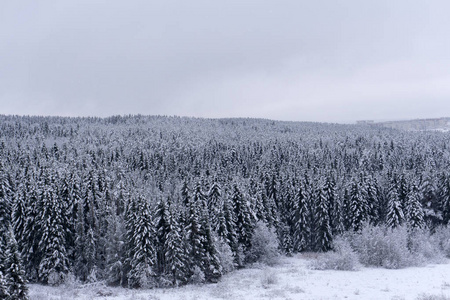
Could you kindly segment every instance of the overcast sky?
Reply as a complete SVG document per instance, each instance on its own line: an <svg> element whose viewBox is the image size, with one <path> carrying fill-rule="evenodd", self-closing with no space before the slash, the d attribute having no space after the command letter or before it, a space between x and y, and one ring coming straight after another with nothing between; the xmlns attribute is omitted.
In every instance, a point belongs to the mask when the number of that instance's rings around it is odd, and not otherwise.
<svg viewBox="0 0 450 300"><path fill-rule="evenodd" d="M450 1L418 0L318 0L257 0L205 0L117 1L113 0L31 1L1 0L0 5L0 114L83 116L107 116L120 114L173 115L205 117L258 117L283 120L345 122L363 119L382 120L450 116Z"/></svg>

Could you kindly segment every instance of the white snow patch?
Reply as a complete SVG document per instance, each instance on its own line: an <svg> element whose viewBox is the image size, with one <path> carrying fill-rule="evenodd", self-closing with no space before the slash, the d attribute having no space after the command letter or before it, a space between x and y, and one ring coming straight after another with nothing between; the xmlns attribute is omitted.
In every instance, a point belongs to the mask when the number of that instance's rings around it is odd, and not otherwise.
<svg viewBox="0 0 450 300"><path fill-rule="evenodd" d="M49 287L38 285L30 285L30 300L53 299L75 299L82 300L86 299L137 300L176 300L247 299L358 299L394 299L401 300L415 299L422 294L450 297L450 264L429 265L425 267L414 267L396 270L369 268L363 268L359 271L312 270L308 268L312 256L301 254L292 257L281 258L278 265L271 267L254 265L254 267L236 271L224 276L219 283L196 286L191 285L178 288L143 290L133 290L107 287L101 284L75 287Z"/></svg>

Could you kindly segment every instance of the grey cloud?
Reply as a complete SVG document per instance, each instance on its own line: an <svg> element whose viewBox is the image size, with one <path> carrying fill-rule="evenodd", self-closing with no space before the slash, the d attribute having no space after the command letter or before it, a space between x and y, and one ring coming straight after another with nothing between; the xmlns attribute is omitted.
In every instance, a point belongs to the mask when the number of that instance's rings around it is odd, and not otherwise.
<svg viewBox="0 0 450 300"><path fill-rule="evenodd" d="M445 83L450 77L450 45L447 32L450 22L445 14L450 8L446 1L293 1L206 1L169 1L2 1L0 9L0 99L3 114L94 115L104 116L129 113L183 115L210 117L245 116L295 120L328 121L348 121L361 118L430 117L450 110L449 91Z"/></svg>

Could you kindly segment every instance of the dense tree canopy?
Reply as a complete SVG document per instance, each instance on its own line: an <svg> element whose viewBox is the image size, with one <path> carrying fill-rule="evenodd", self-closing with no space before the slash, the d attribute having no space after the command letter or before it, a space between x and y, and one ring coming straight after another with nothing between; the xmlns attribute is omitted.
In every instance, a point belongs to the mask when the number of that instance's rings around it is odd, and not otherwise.
<svg viewBox="0 0 450 300"><path fill-rule="evenodd" d="M395 227L403 223L420 228L448 224L450 217L450 134L438 132L407 132L373 126L283 122L255 119L203 119L155 116L115 116L108 118L73 118L0 116L0 226L3 232L13 229L17 246L13 259L1 254L0 281L5 283L11 275L5 263L20 258L29 281L50 284L60 284L70 272L83 281L106 280L111 284L134 287L181 284L200 278L214 282L223 274L225 261L224 249L231 253L235 268L251 260L246 255L253 252L252 237L258 222L262 222L278 236L280 250L288 253L307 250L325 251L330 249L333 236L347 229L358 231L367 222ZM0 235L1 249L8 249L8 237Z"/></svg>

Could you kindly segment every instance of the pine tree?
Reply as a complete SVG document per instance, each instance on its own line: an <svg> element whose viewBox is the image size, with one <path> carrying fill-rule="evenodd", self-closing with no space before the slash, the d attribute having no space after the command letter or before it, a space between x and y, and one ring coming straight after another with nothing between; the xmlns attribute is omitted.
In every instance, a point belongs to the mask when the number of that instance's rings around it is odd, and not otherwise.
<svg viewBox="0 0 450 300"><path fill-rule="evenodd" d="M308 222L309 211L308 206L306 195L304 193L304 189L300 185L294 198L294 210L293 208L294 215L293 219L294 221L293 240L294 250L299 252L305 250L308 245L310 228Z"/></svg>
<svg viewBox="0 0 450 300"><path fill-rule="evenodd" d="M109 208L110 213L109 213L107 218L108 226L106 250L106 279L109 284L115 286L124 285L124 270L125 246L124 248L125 240L125 227L124 220L122 215L117 215L118 210L114 201Z"/></svg>
<svg viewBox="0 0 450 300"><path fill-rule="evenodd" d="M379 206L380 206L378 186L376 178L368 177L366 177L364 181L364 186L365 184L366 190L365 195L367 196L367 200L368 208L369 209L368 214L369 222L373 224L377 224L379 220L380 216L379 215Z"/></svg>
<svg viewBox="0 0 450 300"><path fill-rule="evenodd" d="M4 171L0 164L0 230L5 232L9 226L11 222L12 203L11 202L11 190L9 182Z"/></svg>
<svg viewBox="0 0 450 300"><path fill-rule="evenodd" d="M217 231L218 236L227 243L231 250L234 256L235 263L238 267L244 263L240 258L238 251L238 244L236 232L235 218L233 213L232 206L228 197L226 197L223 202L223 207L220 213L219 223L219 227Z"/></svg>
<svg viewBox="0 0 450 300"><path fill-rule="evenodd" d="M424 210L424 221L432 226L438 225L441 221L441 218L439 216L439 212L441 208L436 196L436 191L435 182L430 174L425 173L422 178L422 180L419 188L421 193L421 198L422 206Z"/></svg>
<svg viewBox="0 0 450 300"><path fill-rule="evenodd" d="M184 180L183 183L183 185L181 189L181 194L182 202L186 208L187 206L188 208L190 201L190 197L189 186L187 180Z"/></svg>
<svg viewBox="0 0 450 300"><path fill-rule="evenodd" d="M184 240L182 234L184 232L178 223L176 217L173 216L173 213L169 213L169 229L165 243L164 248L165 252L166 272L171 280L173 285L176 286L187 282L189 274L188 269L188 264L189 260L187 256L186 249L184 244Z"/></svg>
<svg viewBox="0 0 450 300"><path fill-rule="evenodd" d="M26 282L24 269L17 244L12 227L8 228L8 242L6 246L5 259L5 264L4 268L5 272L6 282L8 290L7 294L9 294L7 299L16 300L28 300L28 289L26 285Z"/></svg>
<svg viewBox="0 0 450 300"><path fill-rule="evenodd" d="M330 224L330 219L329 212L330 206L327 197L326 190L323 184L319 183L317 190L316 195L317 202L315 212L315 223L316 231L315 229L316 241L316 249L320 251L327 251L331 249L332 240L332 236Z"/></svg>
<svg viewBox="0 0 450 300"><path fill-rule="evenodd" d="M440 195L441 201L442 219L443 224L445 225L449 224L450 220L450 176L445 173L441 175L440 180Z"/></svg>
<svg viewBox="0 0 450 300"><path fill-rule="evenodd" d="M212 185L208 193L207 199L208 201L208 210L211 222L211 226L214 228L217 228L219 211L221 210L221 199L222 193L220 184L215 180Z"/></svg>
<svg viewBox="0 0 450 300"><path fill-rule="evenodd" d="M198 205L200 205L201 210L203 210L207 212L207 198L202 189L202 184L201 182L197 182L194 188L192 196L192 200L194 203L198 203Z"/></svg>
<svg viewBox="0 0 450 300"><path fill-rule="evenodd" d="M336 192L336 183L331 175L327 177L325 183L324 190L327 201L329 205L329 210L330 226L334 234L339 234L344 231L344 227L342 217L342 209L341 204Z"/></svg>
<svg viewBox="0 0 450 300"><path fill-rule="evenodd" d="M200 218L201 218L201 210L198 203L190 202L186 230L188 244L189 250L189 270L192 271L196 266L201 270L205 269L203 263L206 255L205 250L203 246L204 241L204 237L203 230Z"/></svg>
<svg viewBox="0 0 450 300"><path fill-rule="evenodd" d="M156 209L155 218L156 242L156 250L157 256L156 265L156 269L155 271L159 274L165 274L165 250L164 248L166 243L167 237L169 230L169 220L168 209L166 201L162 199L162 200L158 201Z"/></svg>
<svg viewBox="0 0 450 300"><path fill-rule="evenodd" d="M389 190L388 197L388 203L386 219L386 225L391 228L394 228L402 224L404 220L404 215L401 203L398 196L396 184L392 183Z"/></svg>
<svg viewBox="0 0 450 300"><path fill-rule="evenodd" d="M408 194L406 200L406 218L409 225L413 228L424 228L425 225L424 220L424 214L421 202L419 196L419 190L416 184L413 184L411 190Z"/></svg>
<svg viewBox="0 0 450 300"><path fill-rule="evenodd" d="M28 280L37 281L38 279L38 269L42 256L39 245L42 234L41 226L43 222L39 221L39 217L43 211L42 200L39 196L39 187L35 184L31 184L29 188L30 188L25 204L28 208L27 215L24 226L23 234L20 238L22 245L22 255Z"/></svg>
<svg viewBox="0 0 450 300"><path fill-rule="evenodd" d="M14 231L17 237L18 242L21 247L19 247L21 252L23 251L23 247L26 242L22 239L25 237L25 228L28 216L27 217L28 212L28 208L26 206L26 202L27 196L26 192L27 188L22 187L22 188L16 195L15 200L13 204L12 215L12 224L14 228Z"/></svg>
<svg viewBox="0 0 450 300"><path fill-rule="evenodd" d="M4 276L2 271L0 269L0 299L8 299L10 295L9 294L9 286L6 277Z"/></svg>
<svg viewBox="0 0 450 300"><path fill-rule="evenodd" d="M253 231L253 225L252 214L249 207L247 202L236 183L233 188L233 193L232 198L235 221L237 240L239 244L243 247L244 252L251 247L251 235Z"/></svg>
<svg viewBox="0 0 450 300"><path fill-rule="evenodd" d="M128 275L128 285L132 288L149 288L155 286L155 271L156 261L155 238L154 226L151 215L150 208L147 201L140 196L137 200L137 205L136 218L132 227L135 231L128 232L133 246L131 250L130 263L131 269Z"/></svg>
<svg viewBox="0 0 450 300"><path fill-rule="evenodd" d="M350 206L349 206L351 218L351 222L350 227L355 231L360 231L364 223L368 220L367 211L367 206L362 187L360 185L357 179L353 179L349 195L350 199Z"/></svg>
<svg viewBox="0 0 450 300"><path fill-rule="evenodd" d="M40 253L42 253L42 258L39 264L39 277L40 281L46 284L57 285L63 282L65 276L69 271L69 262L66 251L65 244L66 241L64 224L68 223L64 221L65 213L62 206L63 203L57 198L51 186L43 189L41 197L43 205L41 214L39 218L41 222L42 235L38 245Z"/></svg>
<svg viewBox="0 0 450 300"><path fill-rule="evenodd" d="M207 220L204 215L202 223L202 226L204 229L203 247L205 251L205 255L203 264L204 268L205 280L209 282L217 282L222 274L222 268L219 260L217 251L212 233L208 219Z"/></svg>

